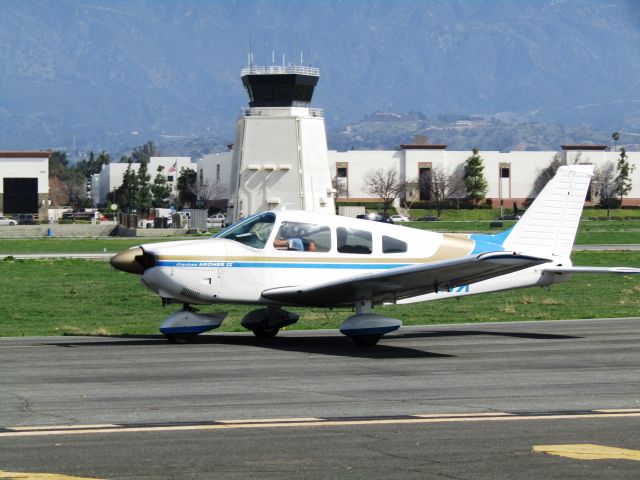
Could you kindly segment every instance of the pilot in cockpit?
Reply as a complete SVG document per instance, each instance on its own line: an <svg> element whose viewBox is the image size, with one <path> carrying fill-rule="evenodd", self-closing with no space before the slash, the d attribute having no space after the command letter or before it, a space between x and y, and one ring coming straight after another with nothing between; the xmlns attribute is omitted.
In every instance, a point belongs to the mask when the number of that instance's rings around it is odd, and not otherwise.
<svg viewBox="0 0 640 480"><path fill-rule="evenodd" d="M274 246L276 249L302 251L304 250L304 245L302 240L293 226L286 222L283 222L278 233L277 237L274 241Z"/></svg>

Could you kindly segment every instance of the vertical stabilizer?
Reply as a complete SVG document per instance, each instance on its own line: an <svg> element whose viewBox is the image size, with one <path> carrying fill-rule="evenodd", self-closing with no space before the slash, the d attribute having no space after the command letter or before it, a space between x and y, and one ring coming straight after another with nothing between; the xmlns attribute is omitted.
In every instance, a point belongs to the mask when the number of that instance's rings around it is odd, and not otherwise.
<svg viewBox="0 0 640 480"><path fill-rule="evenodd" d="M572 165L570 166L561 166L552 180L548 183L522 217L513 228L502 246L507 250L547 256L569 257L581 217L585 199L593 173L594 165Z"/></svg>

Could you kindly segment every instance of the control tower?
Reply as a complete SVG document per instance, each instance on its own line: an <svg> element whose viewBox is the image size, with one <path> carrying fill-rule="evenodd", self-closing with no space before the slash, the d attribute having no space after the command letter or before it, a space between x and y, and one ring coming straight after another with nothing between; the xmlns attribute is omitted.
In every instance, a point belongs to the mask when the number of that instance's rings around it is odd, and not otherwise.
<svg viewBox="0 0 640 480"><path fill-rule="evenodd" d="M319 76L319 69L301 66L257 66L251 65L241 70L241 78L249 97L249 108L244 110L236 125L236 137L234 146L228 218L234 221L260 211L286 208L335 214L335 210L327 148L326 132L323 111L309 107Z"/></svg>

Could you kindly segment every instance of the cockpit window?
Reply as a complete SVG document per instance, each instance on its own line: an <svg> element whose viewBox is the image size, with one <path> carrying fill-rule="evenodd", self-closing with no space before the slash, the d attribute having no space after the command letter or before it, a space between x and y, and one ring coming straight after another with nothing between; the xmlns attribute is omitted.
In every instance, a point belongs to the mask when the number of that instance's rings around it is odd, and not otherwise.
<svg viewBox="0 0 640 480"><path fill-rule="evenodd" d="M372 254L372 235L369 231L350 228L339 227L337 230L337 242L338 252L342 253L361 254Z"/></svg>
<svg viewBox="0 0 640 480"><path fill-rule="evenodd" d="M274 241L274 247L278 249L314 252L328 252L331 247L331 237L330 230L328 226L319 225L307 223L283 221Z"/></svg>
<svg viewBox="0 0 640 480"><path fill-rule="evenodd" d="M272 212L266 212L252 216L240 221L215 235L215 238L224 238L235 241L254 248L264 248L267 240L273 228L276 217Z"/></svg>
<svg viewBox="0 0 640 480"><path fill-rule="evenodd" d="M383 253L402 253L407 252L407 243L404 242L395 238L383 235L382 238L382 245Z"/></svg>

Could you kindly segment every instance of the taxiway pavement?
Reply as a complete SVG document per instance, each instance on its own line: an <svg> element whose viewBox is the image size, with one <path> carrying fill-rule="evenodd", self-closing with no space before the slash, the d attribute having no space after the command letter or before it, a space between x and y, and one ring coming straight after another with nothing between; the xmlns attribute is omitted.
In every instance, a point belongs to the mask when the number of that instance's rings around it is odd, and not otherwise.
<svg viewBox="0 0 640 480"><path fill-rule="evenodd" d="M190 345L170 345L159 336L126 338L55 337L0 338L0 472L35 472L99 478L522 478L640 478L640 318L624 319L448 325L405 328L371 348L358 348L336 331L303 332L290 330L267 342L245 334L214 334L202 336ZM563 445L573 452L595 444L600 460L581 460L542 453L547 446ZM623 449L622 459L606 457L607 448Z"/></svg>

